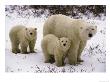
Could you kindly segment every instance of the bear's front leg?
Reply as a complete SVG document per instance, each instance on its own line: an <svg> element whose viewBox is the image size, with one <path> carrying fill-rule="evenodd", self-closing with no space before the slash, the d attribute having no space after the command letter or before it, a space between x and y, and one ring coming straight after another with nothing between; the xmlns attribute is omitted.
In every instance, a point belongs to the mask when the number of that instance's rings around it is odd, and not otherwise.
<svg viewBox="0 0 110 82"><path fill-rule="evenodd" d="M29 45L30 53L35 53L34 49L36 41L37 40L34 40L30 41Z"/></svg>
<svg viewBox="0 0 110 82"><path fill-rule="evenodd" d="M20 43L21 49L21 53L23 54L27 54L28 52L27 51L28 43L26 42L22 42Z"/></svg>
<svg viewBox="0 0 110 82"><path fill-rule="evenodd" d="M54 54L56 66L60 67L64 65L62 60L63 58L63 54L59 52L55 52L55 56Z"/></svg>
<svg viewBox="0 0 110 82"><path fill-rule="evenodd" d="M77 62L82 62L84 61L80 58L81 56L81 54L84 49L86 45L86 41L80 41L80 45L79 46L77 58Z"/></svg>
<svg viewBox="0 0 110 82"><path fill-rule="evenodd" d="M75 43L75 45L73 42L68 52L68 56L69 64L72 65L76 65L80 63L78 62L77 61L77 56L79 45L79 43Z"/></svg>

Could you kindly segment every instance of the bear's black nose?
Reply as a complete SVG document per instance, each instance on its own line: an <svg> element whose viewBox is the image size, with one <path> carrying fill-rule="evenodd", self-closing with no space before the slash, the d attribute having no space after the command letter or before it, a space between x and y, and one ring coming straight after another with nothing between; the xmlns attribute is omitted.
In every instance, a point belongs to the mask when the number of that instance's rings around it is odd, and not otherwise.
<svg viewBox="0 0 110 82"><path fill-rule="evenodd" d="M29 34L32 35L32 33Z"/></svg>
<svg viewBox="0 0 110 82"><path fill-rule="evenodd" d="M92 37L92 34L88 34L89 37Z"/></svg>
<svg viewBox="0 0 110 82"><path fill-rule="evenodd" d="M66 46L66 44L62 44L65 46Z"/></svg>

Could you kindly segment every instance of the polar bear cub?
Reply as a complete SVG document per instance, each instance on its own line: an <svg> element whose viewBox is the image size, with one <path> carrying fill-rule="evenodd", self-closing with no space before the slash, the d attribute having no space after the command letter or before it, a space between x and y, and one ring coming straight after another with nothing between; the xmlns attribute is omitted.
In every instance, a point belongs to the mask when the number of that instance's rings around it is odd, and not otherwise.
<svg viewBox="0 0 110 82"><path fill-rule="evenodd" d="M34 52L34 49L37 37L37 31L36 33L37 28L28 27L30 28L28 28L22 25L18 25L16 26L15 26L10 30L9 35L12 47L12 52L16 54L22 52L20 53L26 54L27 52L27 47L29 46L30 51L31 53ZM20 51L19 46L20 44L21 49Z"/></svg>
<svg viewBox="0 0 110 82"><path fill-rule="evenodd" d="M55 62L58 67L63 65L64 63L64 59L66 55L68 50L69 50L71 43L71 41L67 38L65 37L59 38L52 34L47 34L49 35L46 35L43 39L41 43L41 45L44 55L45 59L45 63L50 63L48 62L53 63L55 60ZM54 58L52 58L53 55Z"/></svg>

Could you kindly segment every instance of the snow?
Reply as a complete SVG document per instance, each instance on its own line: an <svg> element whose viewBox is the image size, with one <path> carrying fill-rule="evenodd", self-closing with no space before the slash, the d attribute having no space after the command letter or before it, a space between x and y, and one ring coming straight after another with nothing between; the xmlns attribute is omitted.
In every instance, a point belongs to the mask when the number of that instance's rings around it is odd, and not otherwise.
<svg viewBox="0 0 110 82"><path fill-rule="evenodd" d="M14 13L10 16L6 16L5 21L6 26L5 29L5 36L6 40L5 51L5 71L8 72L30 72L39 73L37 72L44 73L48 73L53 72L51 73L68 72L106 72L106 52L105 47L106 31L105 33L106 26L106 22L103 15L102 18L95 18L88 20L88 22L93 23L97 25L98 31L96 35L90 40L88 42L85 49L84 50L82 54L82 58L84 61L84 62L77 66L71 65L70 66L67 62L66 65L62 67L57 67L54 62L54 64L46 63L44 63L44 58L41 47L41 41L43 37L42 38L43 30L43 25L46 19L45 15L43 15L40 17L35 17L31 16L28 18L18 16L16 13ZM35 48L36 53L24 54L15 54L11 52L11 45L9 37L9 32L11 28L15 25L19 25L19 24L27 26L33 26L38 28L37 33L37 35L38 33L37 38L38 36ZM83 19L87 20L84 15L83 18Z"/></svg>

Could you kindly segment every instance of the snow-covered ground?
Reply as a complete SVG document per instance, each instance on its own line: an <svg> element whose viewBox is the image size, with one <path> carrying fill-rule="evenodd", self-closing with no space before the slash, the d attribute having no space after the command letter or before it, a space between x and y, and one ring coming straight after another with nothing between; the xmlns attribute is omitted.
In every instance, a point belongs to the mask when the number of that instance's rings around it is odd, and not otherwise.
<svg viewBox="0 0 110 82"><path fill-rule="evenodd" d="M10 16L6 16L5 25L6 26L5 29L6 32L5 33L6 40L5 51L5 68L6 72L33 72L35 73L40 72L47 73L54 72L52 73L65 72L106 72L106 49L105 51L106 43L105 45L106 36L105 38L106 32L105 33L106 26L106 22L105 20L101 20L105 17L103 15L101 19L96 18L94 18L90 20L88 20L88 22L95 23L97 25L98 29L98 31L96 35L90 40L88 42L85 49L84 50L82 54L82 60L83 58L84 62L77 66L69 65L68 62L65 66L61 67L58 67L54 65L56 64L44 63L44 58L41 47L42 34L43 30L43 25L45 21L46 20L45 15L40 16L42 17L35 18L31 16L28 18L23 18L14 13ZM38 28L37 33L38 33L37 38L36 46L35 47L36 53L24 54L15 54L11 52L11 45L9 37L9 32L11 28L15 25L20 25L18 24L28 26L33 26ZM85 20L85 17L84 18Z"/></svg>

